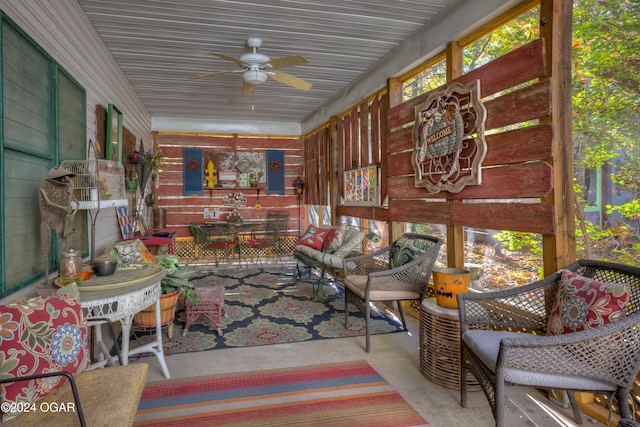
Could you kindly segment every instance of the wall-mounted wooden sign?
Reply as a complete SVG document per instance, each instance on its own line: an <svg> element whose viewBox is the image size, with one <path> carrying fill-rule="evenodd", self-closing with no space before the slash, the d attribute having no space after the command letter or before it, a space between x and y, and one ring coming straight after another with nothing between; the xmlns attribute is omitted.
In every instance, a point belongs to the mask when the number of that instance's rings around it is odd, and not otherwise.
<svg viewBox="0 0 640 427"><path fill-rule="evenodd" d="M412 161L415 172L415 187L425 187L431 194L443 191L458 193L467 185L481 185L482 163L486 155L487 147L484 135L484 128L486 117L486 110L480 98L480 81L476 80L467 84L453 83L442 89L435 89L423 103L415 107L414 146Z"/></svg>

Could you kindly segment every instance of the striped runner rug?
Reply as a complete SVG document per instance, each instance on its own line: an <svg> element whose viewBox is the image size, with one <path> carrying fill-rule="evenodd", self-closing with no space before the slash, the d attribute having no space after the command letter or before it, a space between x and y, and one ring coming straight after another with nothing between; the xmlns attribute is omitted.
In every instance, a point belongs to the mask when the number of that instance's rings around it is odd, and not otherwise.
<svg viewBox="0 0 640 427"><path fill-rule="evenodd" d="M147 384L144 390L135 420L134 426L221 426L248 427L289 426L304 427L308 426L335 427L377 426L394 427L428 425L427 421L417 412L366 362L359 361L282 369L228 374L161 381Z"/></svg>

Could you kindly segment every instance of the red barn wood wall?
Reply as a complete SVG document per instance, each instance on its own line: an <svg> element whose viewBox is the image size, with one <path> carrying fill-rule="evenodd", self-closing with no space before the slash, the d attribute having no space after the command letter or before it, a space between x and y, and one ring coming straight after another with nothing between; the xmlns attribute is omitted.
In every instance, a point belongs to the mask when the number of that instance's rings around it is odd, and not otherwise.
<svg viewBox="0 0 640 427"><path fill-rule="evenodd" d="M386 121L388 98L387 93L381 93L366 101L362 102L356 106L337 123L337 138L338 152L337 171L338 189L341 195L344 193L343 173L348 170L373 165L379 165L381 201L385 199L387 192L387 174L385 141L386 131ZM349 206L339 205L335 208L338 216L347 216L384 221L388 220L388 209L379 206L375 207Z"/></svg>
<svg viewBox="0 0 640 427"><path fill-rule="evenodd" d="M427 93L388 110L387 125L389 130L387 144L389 215L390 221L432 223L538 233L549 235L555 234L553 205L540 200L550 193L553 187L553 167L546 161L552 157L553 130L549 122L551 111L551 87L545 62L544 40L536 40L454 80L463 83L477 79L481 80L481 94L487 110L486 124L488 151L483 165L482 185L468 186L459 193L446 193L430 194L424 189L414 187L415 175L411 161L414 107L425 101ZM537 123L511 131L505 128L531 121Z"/></svg>
<svg viewBox="0 0 640 427"><path fill-rule="evenodd" d="M177 236L191 236L188 222L204 222L204 208L219 208L223 219L232 208L223 206L222 200L223 196L234 191L239 191L245 194L247 202L245 207L239 208L239 213L246 219L264 218L268 209L289 210L291 217L289 233L297 233L299 223L297 197L294 192L293 182L300 172L302 165L302 140L298 137L253 137L249 136L160 133L154 134L155 146L163 152L164 159L159 176L159 186L157 190L157 207L166 209L167 228L177 231ZM200 148L206 151L266 152L267 149L285 150L285 195L267 195L263 184L259 184L261 210L253 208L258 196L257 190L249 188L203 190L203 196L183 196L183 161L182 148Z"/></svg>

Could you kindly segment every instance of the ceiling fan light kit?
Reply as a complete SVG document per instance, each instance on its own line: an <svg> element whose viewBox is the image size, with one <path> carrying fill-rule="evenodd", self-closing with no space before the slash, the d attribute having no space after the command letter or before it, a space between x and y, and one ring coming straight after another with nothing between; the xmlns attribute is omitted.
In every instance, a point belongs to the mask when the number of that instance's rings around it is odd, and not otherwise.
<svg viewBox="0 0 640 427"><path fill-rule="evenodd" d="M231 61L239 65L242 69L215 72L192 76L191 79L197 79L225 74L236 73L242 73L244 83L242 89L242 95L248 95L253 94L256 86L264 84L270 77L274 80L294 88L304 90L309 90L313 85L309 82L289 74L278 71L275 69L308 64L307 59L300 55L296 55L277 58L272 60L267 56L257 52L257 50L262 44L262 40L258 38L252 37L247 40L247 45L254 51L244 54L238 58L222 53L213 53L211 54L223 59Z"/></svg>
<svg viewBox="0 0 640 427"><path fill-rule="evenodd" d="M264 71L258 70L249 70L243 73L243 80L248 84L256 86L264 83L268 80L268 75Z"/></svg>

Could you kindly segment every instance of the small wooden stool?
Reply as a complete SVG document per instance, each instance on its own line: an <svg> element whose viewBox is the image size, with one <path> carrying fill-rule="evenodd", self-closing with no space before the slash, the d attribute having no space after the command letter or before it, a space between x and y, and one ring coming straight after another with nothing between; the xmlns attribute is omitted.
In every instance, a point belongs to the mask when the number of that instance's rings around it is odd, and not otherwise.
<svg viewBox="0 0 640 427"><path fill-rule="evenodd" d="M199 317L204 315L208 318L216 325L219 336L223 336L221 325L221 317L223 313L226 315L224 308L224 301L225 289L222 287L210 287L205 288L196 288L195 292L198 299L198 304L194 305L187 299L185 304L186 306L186 323L183 333L183 337L187 334L190 327Z"/></svg>

